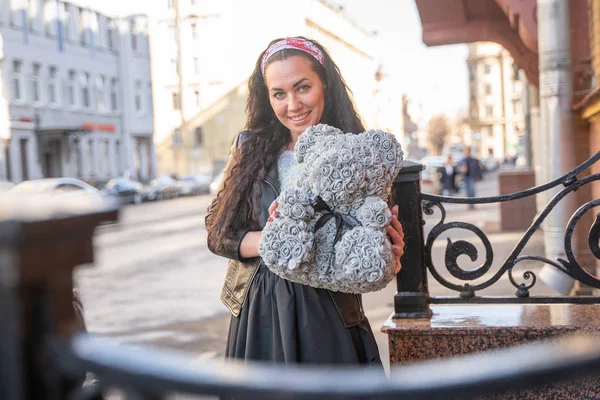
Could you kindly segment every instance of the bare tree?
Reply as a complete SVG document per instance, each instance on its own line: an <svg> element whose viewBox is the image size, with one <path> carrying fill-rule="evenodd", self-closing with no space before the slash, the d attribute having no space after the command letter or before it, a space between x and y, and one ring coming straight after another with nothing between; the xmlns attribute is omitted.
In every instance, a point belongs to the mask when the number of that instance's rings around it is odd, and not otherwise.
<svg viewBox="0 0 600 400"><path fill-rule="evenodd" d="M441 154L442 150L447 138L450 133L451 129L449 120L444 114L439 114L432 117L428 125L428 137L434 151L437 155Z"/></svg>

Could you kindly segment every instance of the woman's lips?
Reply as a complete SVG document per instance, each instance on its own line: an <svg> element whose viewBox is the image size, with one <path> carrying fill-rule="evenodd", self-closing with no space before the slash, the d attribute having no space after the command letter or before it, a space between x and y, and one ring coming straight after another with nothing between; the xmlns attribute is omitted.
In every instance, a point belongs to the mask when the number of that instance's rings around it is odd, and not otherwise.
<svg viewBox="0 0 600 400"><path fill-rule="evenodd" d="M305 121L307 119L311 112L310 111L301 115L292 117L288 117L288 119L292 121L294 123L301 123Z"/></svg>

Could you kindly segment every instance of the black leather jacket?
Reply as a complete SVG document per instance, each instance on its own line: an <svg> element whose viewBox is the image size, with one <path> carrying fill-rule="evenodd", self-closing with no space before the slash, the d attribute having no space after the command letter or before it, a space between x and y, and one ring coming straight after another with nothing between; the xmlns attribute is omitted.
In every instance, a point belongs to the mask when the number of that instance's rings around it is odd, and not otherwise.
<svg viewBox="0 0 600 400"><path fill-rule="evenodd" d="M243 259L240 255L240 245L248 230L240 230L225 242L220 249L216 248L212 239L213 234L209 229L207 243L209 248L213 253L230 259L224 285L222 290L221 299L227 308L237 317L245 303L249 288L262 262L260 258ZM356 325L363 321L364 317L361 295L328 291L347 327ZM279 183L277 165L274 165L268 172L266 179L261 184L261 193L256 195L260 195L260 206L259 227L265 227L269 215L268 210L272 202L276 200L279 194ZM244 133L240 133L234 142L223 178L224 183L233 160L237 157L238 151L242 151ZM208 219L216 202L216 198L209 208L207 218Z"/></svg>

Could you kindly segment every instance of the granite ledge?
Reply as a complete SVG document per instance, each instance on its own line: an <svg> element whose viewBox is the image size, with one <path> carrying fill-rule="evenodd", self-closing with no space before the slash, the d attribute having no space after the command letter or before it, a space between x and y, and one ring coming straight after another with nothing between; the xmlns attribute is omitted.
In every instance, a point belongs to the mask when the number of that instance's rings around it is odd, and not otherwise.
<svg viewBox="0 0 600 400"><path fill-rule="evenodd" d="M467 333L476 335L497 334L503 331L528 335L546 334L550 330L555 333L565 333L580 331L600 332L600 304L527 304L489 305L431 305L432 315L431 319L395 319L391 316L380 330L385 333L396 336L413 335L463 335Z"/></svg>

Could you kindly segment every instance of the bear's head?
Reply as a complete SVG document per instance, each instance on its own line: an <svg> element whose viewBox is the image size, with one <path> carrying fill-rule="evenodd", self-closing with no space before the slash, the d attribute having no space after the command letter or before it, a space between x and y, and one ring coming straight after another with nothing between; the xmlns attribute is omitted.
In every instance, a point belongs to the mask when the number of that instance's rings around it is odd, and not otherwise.
<svg viewBox="0 0 600 400"><path fill-rule="evenodd" d="M299 137L295 149L295 153L300 169L298 185L315 197L319 196L332 207L341 207L363 202L362 198L371 195L387 198L391 191L391 182L399 170L403 156L402 148L392 135L378 130L371 130L358 134L346 133L324 124L320 124L309 128Z"/></svg>

